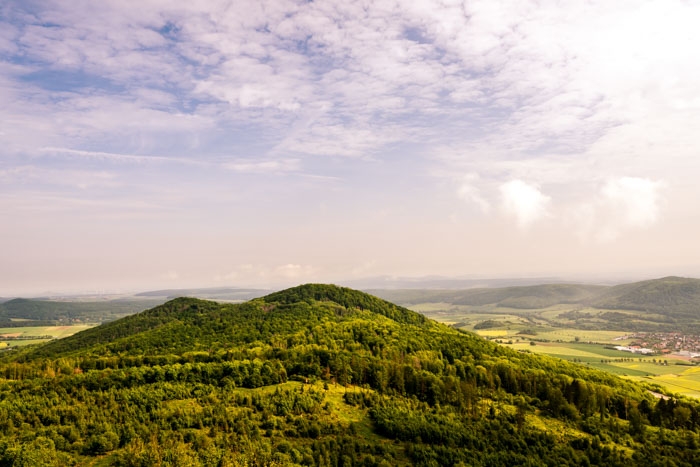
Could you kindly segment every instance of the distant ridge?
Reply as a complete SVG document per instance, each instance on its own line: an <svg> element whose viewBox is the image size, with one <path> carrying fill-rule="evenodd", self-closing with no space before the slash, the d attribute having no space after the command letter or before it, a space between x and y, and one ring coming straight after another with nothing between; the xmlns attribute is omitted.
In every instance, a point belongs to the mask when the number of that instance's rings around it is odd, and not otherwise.
<svg viewBox="0 0 700 467"><path fill-rule="evenodd" d="M266 289L246 288L224 287L216 287L214 288L199 288L177 289L166 289L142 292L134 295L137 297L165 297L170 299L184 296L215 300L238 301L244 301L264 296L272 291Z"/></svg>
<svg viewBox="0 0 700 467"><path fill-rule="evenodd" d="M480 288L461 290L373 290L377 295L400 303L445 302L457 305L466 305L479 306L491 304L497 304L501 306L526 309L547 307L561 303L577 303L587 299L595 298L601 293L607 290L607 286L575 284L543 284L545 285L524 286L497 288Z"/></svg>
<svg viewBox="0 0 700 467"><path fill-rule="evenodd" d="M341 281L341 285L361 290L414 289L449 290L458 290L478 288L497 288L517 286L527 286L554 283L576 283L572 281L568 281L553 277L517 278L453 278L436 276L418 277L402 277L380 276L370 278Z"/></svg>
<svg viewBox="0 0 700 467"><path fill-rule="evenodd" d="M657 312L682 317L693 316L700 317L700 279L670 276L664 278L620 285L611 287L590 302L597 307L606 308Z"/></svg>
<svg viewBox="0 0 700 467"><path fill-rule="evenodd" d="M393 290L370 290L375 294L391 301L407 305L419 303L447 303L455 305L480 306L489 305L519 309L537 309L561 304L576 305L606 309L653 313L665 316L670 321L689 318L700 319L700 279L670 276L662 278L612 286L576 284L551 284L497 288L487 288L456 290L417 290L413 289Z"/></svg>

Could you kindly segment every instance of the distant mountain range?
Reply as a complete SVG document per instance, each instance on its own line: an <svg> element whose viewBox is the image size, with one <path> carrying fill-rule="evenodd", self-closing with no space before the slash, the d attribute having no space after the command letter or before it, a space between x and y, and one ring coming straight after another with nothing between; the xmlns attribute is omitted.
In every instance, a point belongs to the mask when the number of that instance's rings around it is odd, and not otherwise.
<svg viewBox="0 0 700 467"><path fill-rule="evenodd" d="M671 276L663 278L613 286L564 283L494 288L475 288L460 290L435 290L405 289L389 290L375 289L370 292L389 300L404 304L429 303L445 302L453 304L478 306L492 304L505 307L527 309L541 308L558 304L578 304L602 308L677 313L700 311L700 279L676 277Z"/></svg>
<svg viewBox="0 0 700 467"><path fill-rule="evenodd" d="M574 305L610 310L628 310L643 313L661 315L671 322L684 322L690 319L700 320L700 279L676 277L670 277L611 286L568 283L559 283L497 287L472 287L459 289L445 288L386 288L364 289L369 293L406 306L422 303L445 303L453 305L474 306L492 305L522 310L539 309L561 304ZM12 299L0 304L0 326L11 325L10 320L32 320L52 323L89 322L107 322L157 305L177 297L190 297L225 302L242 302L270 294L270 290L247 288L220 287L214 288L168 289L144 292L120 299L90 302L80 301L25 299ZM386 283L397 285L400 281Z"/></svg>
<svg viewBox="0 0 700 467"><path fill-rule="evenodd" d="M180 297L192 297L211 300L240 302L260 297L273 292L273 290L265 289L225 287L219 287L215 288L201 288L179 289L166 289L139 293L134 296L139 297L147 297L158 298L163 297L170 299Z"/></svg>

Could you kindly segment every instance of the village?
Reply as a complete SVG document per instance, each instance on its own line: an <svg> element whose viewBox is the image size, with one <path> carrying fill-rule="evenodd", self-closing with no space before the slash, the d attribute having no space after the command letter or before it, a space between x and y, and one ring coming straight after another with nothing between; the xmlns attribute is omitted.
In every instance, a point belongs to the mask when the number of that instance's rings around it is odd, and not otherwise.
<svg viewBox="0 0 700 467"><path fill-rule="evenodd" d="M695 358L700 358L700 335L686 334L678 332L669 333L657 332L639 332L619 337L614 339L615 341L630 340L631 342L626 346L614 346L618 350L647 355L670 355L692 359Z"/></svg>

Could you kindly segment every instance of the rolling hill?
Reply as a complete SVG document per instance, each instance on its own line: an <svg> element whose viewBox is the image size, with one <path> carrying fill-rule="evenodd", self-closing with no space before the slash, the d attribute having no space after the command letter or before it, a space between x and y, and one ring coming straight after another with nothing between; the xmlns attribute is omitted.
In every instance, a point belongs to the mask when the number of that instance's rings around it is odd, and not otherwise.
<svg viewBox="0 0 700 467"><path fill-rule="evenodd" d="M658 313L675 318L700 318L700 279L673 277L665 278L615 286L609 288L590 301L591 304L601 308L631 310L644 311Z"/></svg>
<svg viewBox="0 0 700 467"><path fill-rule="evenodd" d="M642 320L634 326L638 330L678 330L682 327L689 327L695 330L700 330L700 280L691 278L667 277L657 279L613 286L573 284L547 284L543 285L486 289L448 290L377 290L373 292L377 295L407 306L423 303L441 303L451 305L480 307L489 306L525 311L536 310L558 305L574 305L583 308L596 308L602 310L617 310L630 313L608 313L597 317L597 321L604 321L606 316L610 318L616 327L633 318Z"/></svg>
<svg viewBox="0 0 700 467"><path fill-rule="evenodd" d="M426 465L664 465L697 465L700 461L700 403L690 400L657 398L642 387L585 366L514 351L435 322L419 314L363 292L334 286L307 284L239 304L224 304L182 297L153 308L41 346L4 353L0 358L0 465L237 465Z"/></svg>

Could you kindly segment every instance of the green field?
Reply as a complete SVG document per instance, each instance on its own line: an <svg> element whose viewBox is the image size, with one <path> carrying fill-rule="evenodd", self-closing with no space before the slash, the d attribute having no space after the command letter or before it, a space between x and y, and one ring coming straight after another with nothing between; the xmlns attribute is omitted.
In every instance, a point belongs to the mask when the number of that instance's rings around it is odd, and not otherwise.
<svg viewBox="0 0 700 467"><path fill-rule="evenodd" d="M517 350L547 355L572 361L609 372L636 381L657 384L672 392L691 397L700 398L700 367L691 365L684 360L669 355L665 356L643 356L604 348L604 345L594 344L538 342L533 346L528 341L511 344L502 344Z"/></svg>
<svg viewBox="0 0 700 467"><path fill-rule="evenodd" d="M0 328L0 348L9 346L13 347L46 342L50 340L69 336L94 326L92 325L71 325L69 326L33 326L4 328ZM6 338L13 335L12 339ZM44 336L51 336L50 338Z"/></svg>

